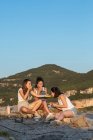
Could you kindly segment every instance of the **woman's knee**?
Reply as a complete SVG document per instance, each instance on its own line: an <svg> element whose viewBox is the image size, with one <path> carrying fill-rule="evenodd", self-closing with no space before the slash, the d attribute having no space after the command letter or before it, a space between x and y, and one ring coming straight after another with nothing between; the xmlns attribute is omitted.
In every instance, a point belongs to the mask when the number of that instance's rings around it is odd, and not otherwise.
<svg viewBox="0 0 93 140"><path fill-rule="evenodd" d="M23 107L21 107L20 111L26 113L27 113L27 108Z"/></svg>
<svg viewBox="0 0 93 140"><path fill-rule="evenodd" d="M73 117L73 115L74 115L72 111L66 111L65 113L64 111L64 116L67 117Z"/></svg>
<svg viewBox="0 0 93 140"><path fill-rule="evenodd" d="M42 100L40 99L39 98L38 103L42 104Z"/></svg>

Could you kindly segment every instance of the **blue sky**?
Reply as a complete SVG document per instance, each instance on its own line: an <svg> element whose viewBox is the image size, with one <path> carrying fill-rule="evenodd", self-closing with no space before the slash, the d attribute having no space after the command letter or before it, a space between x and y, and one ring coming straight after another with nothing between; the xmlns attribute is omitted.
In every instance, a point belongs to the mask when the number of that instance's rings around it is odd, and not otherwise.
<svg viewBox="0 0 93 140"><path fill-rule="evenodd" d="M40 66L46 64L56 64L71 70L78 72L87 72L93 69L93 0L2 0L0 3L0 77L4 77L26 70Z"/></svg>

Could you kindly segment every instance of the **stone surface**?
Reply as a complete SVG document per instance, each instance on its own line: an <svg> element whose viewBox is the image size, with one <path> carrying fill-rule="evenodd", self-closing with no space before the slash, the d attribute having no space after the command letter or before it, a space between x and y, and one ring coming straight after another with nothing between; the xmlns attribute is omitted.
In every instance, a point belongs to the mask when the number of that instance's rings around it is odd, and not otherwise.
<svg viewBox="0 0 93 140"><path fill-rule="evenodd" d="M68 125L64 124L60 125L61 126L51 124L48 122L46 123L44 119L41 120L37 122L36 123L34 119L24 119L23 123L15 123L15 120L13 119L1 119L0 122L0 130L6 131L17 140L48 140L46 139L51 140L92 140L93 136L93 131L92 131L88 129L84 129L72 127Z"/></svg>
<svg viewBox="0 0 93 140"><path fill-rule="evenodd" d="M78 115L75 117L71 118L71 124L76 127L81 127L79 128L83 127L84 128L89 127L89 125L88 121L84 115Z"/></svg>
<svg viewBox="0 0 93 140"><path fill-rule="evenodd" d="M8 140L8 139L4 137L0 137L0 140Z"/></svg>
<svg viewBox="0 0 93 140"><path fill-rule="evenodd" d="M84 123L86 124L86 121L84 122L84 118L82 117L80 118L81 115L76 117L72 118L72 125L74 123L80 124L75 127L71 126L71 120L70 118L66 118L64 119L64 123L61 124L63 125L57 126L59 125L54 125L49 122L45 122L45 118L43 117L44 118L38 121L39 122L35 121L32 117L31 119L27 118L24 117L23 122L23 124L20 120L22 116L20 116L20 114L15 111L12 110L11 114L12 115L8 116L10 118L4 117L6 118L2 117L0 119L0 130L5 131L6 131L12 136L16 139L15 140L48 140L68 140L92 140L93 138L93 128L90 126L93 126L93 118L89 119L87 119L88 123L90 124L89 127L91 128L86 128L84 127ZM42 117L44 115L41 110L40 113ZM16 120L15 122L15 118L18 118L17 122ZM7 116L6 111L5 114ZM78 128L81 127L82 124L82 128ZM1 110L4 111L4 110L5 109ZM93 115L91 116L93 117Z"/></svg>

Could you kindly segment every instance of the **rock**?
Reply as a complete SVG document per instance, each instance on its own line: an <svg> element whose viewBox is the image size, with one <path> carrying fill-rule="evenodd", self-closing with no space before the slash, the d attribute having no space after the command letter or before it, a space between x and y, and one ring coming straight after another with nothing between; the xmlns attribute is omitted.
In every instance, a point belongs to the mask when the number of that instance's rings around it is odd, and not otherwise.
<svg viewBox="0 0 93 140"><path fill-rule="evenodd" d="M43 110L38 110L38 114L42 117L44 117L44 115L45 115Z"/></svg>
<svg viewBox="0 0 93 140"><path fill-rule="evenodd" d="M83 115L78 115L75 117L71 118L71 122L73 126L77 127L81 127L86 128L84 127L89 127L89 124L85 116Z"/></svg>
<svg viewBox="0 0 93 140"><path fill-rule="evenodd" d="M9 140L15 140L15 138L13 137L9 137Z"/></svg>
<svg viewBox="0 0 93 140"><path fill-rule="evenodd" d="M87 118L86 119L90 128L92 127L93 129L93 119Z"/></svg>
<svg viewBox="0 0 93 140"><path fill-rule="evenodd" d="M8 140L4 137L0 137L0 140Z"/></svg>
<svg viewBox="0 0 93 140"><path fill-rule="evenodd" d="M64 122L57 120L53 120L55 121L51 121L50 124L55 125L62 125L63 123Z"/></svg>
<svg viewBox="0 0 93 140"><path fill-rule="evenodd" d="M53 140L62 140L60 139L65 140L92 140L93 136L93 131L86 129L82 129L70 127L70 125L68 126L69 125L64 125L64 124L60 126L61 125L52 125L49 123L44 123L44 120L41 119L41 120L37 122L36 123L34 119L24 119L24 122L22 123L17 123L13 120L15 119L10 119L6 118L8 119L2 119L0 122L0 130L5 131L5 129L2 125L8 128L7 131L10 135L11 136L12 136L17 140L48 140L46 139ZM8 139L7 138L3 140L8 140L9 140L9 136ZM10 128L13 130L12 132L10 129Z"/></svg>
<svg viewBox="0 0 93 140"><path fill-rule="evenodd" d="M64 118L63 121L65 123L70 124L71 122L71 118Z"/></svg>

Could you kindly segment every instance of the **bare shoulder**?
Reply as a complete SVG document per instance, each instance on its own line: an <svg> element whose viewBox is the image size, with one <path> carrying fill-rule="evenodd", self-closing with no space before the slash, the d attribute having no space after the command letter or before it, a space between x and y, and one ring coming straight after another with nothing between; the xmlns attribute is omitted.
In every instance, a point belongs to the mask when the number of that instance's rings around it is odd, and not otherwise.
<svg viewBox="0 0 93 140"><path fill-rule="evenodd" d="M66 99L66 96L63 94L62 94L58 97L61 99Z"/></svg>
<svg viewBox="0 0 93 140"><path fill-rule="evenodd" d="M22 96L23 96L23 89L21 87L18 91L18 94Z"/></svg>
<svg viewBox="0 0 93 140"><path fill-rule="evenodd" d="M22 88L21 88L20 87L18 91L19 93L24 91L23 90Z"/></svg>

